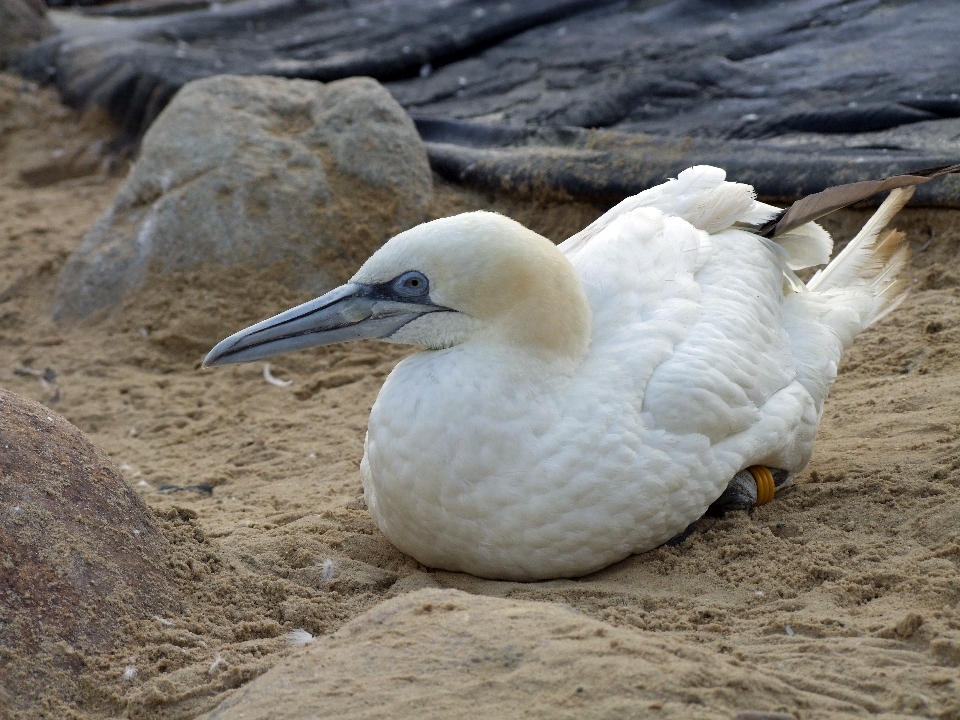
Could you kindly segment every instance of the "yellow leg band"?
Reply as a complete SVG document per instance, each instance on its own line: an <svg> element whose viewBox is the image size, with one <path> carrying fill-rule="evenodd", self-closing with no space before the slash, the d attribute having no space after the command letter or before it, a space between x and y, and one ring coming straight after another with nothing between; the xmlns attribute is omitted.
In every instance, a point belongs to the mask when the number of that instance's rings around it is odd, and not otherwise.
<svg viewBox="0 0 960 720"><path fill-rule="evenodd" d="M755 465L747 468L755 480L757 487L757 498L756 505L758 506L766 504L774 500L775 488L773 477L770 471L766 466L760 465Z"/></svg>

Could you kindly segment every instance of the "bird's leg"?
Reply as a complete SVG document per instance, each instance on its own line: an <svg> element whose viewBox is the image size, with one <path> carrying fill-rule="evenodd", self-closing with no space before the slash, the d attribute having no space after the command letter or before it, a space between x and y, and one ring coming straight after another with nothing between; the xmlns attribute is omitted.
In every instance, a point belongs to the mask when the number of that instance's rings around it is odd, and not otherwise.
<svg viewBox="0 0 960 720"><path fill-rule="evenodd" d="M721 517L726 513L732 511L751 511L754 507L772 502L776 490L786 482L790 475L789 471L781 469L773 469L758 465L744 469L735 475L719 498L710 505L704 516ZM680 545L694 532L699 523L699 519L689 525L682 531L663 544L672 547Z"/></svg>
<svg viewBox="0 0 960 720"><path fill-rule="evenodd" d="M770 470L774 480L775 489L781 488L791 476L790 471L783 469L777 469L775 468Z"/></svg>
<svg viewBox="0 0 960 720"><path fill-rule="evenodd" d="M704 516L721 517L727 512L734 511L749 511L755 507L772 501L776 489L782 486L790 476L789 471L781 469L772 469L760 465L749 467L736 474L722 494L708 509ZM663 544L674 548L684 542L696 529L699 519L689 525L682 531Z"/></svg>
<svg viewBox="0 0 960 720"><path fill-rule="evenodd" d="M757 506L769 503L774 499L775 490L786 482L790 472L780 469L771 469L760 464L742 470L735 475L719 498L708 508L707 515L719 518L729 511L748 511Z"/></svg>
<svg viewBox="0 0 960 720"><path fill-rule="evenodd" d="M670 547L678 546L692 534L696 528L699 522L699 519L691 523L682 531L663 544Z"/></svg>

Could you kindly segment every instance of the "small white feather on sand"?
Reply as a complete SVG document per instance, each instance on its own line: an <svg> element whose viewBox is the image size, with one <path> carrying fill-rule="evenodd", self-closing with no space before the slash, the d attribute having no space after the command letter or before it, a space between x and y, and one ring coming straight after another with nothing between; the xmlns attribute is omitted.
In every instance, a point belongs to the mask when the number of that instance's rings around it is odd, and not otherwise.
<svg viewBox="0 0 960 720"><path fill-rule="evenodd" d="M335 562L331 559L326 559L320 564L321 568L321 578L328 581L333 579L335 570Z"/></svg>
<svg viewBox="0 0 960 720"><path fill-rule="evenodd" d="M226 662L220 653L217 653L214 660L211 664L208 669L208 675L214 675L222 666L226 665Z"/></svg>
<svg viewBox="0 0 960 720"><path fill-rule="evenodd" d="M289 644L295 647L300 647L313 642L315 637L309 632L303 629L296 629L287 633L286 638Z"/></svg>
<svg viewBox="0 0 960 720"><path fill-rule="evenodd" d="M266 381L272 385L279 387L287 387L292 385L293 380L281 380L272 375L270 368L270 363L265 363L263 369L263 376Z"/></svg>

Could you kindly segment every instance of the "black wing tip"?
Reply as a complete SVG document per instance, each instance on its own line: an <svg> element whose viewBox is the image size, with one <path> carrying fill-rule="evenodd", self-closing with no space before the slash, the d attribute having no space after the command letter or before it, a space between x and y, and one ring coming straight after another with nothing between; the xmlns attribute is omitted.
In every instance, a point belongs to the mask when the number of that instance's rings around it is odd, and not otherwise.
<svg viewBox="0 0 960 720"><path fill-rule="evenodd" d="M864 181L834 186L801 198L758 229L755 233L763 237L770 238L783 234L808 222L812 222L834 211L869 198L882 192L900 187L916 186L945 175L960 173L960 163L933 167L895 175L874 181ZM789 215L802 203L808 203L817 196L822 196L822 202L815 203L800 216L788 219ZM848 192L856 185L861 183L872 186L860 192L855 192L840 203L833 202L829 199Z"/></svg>

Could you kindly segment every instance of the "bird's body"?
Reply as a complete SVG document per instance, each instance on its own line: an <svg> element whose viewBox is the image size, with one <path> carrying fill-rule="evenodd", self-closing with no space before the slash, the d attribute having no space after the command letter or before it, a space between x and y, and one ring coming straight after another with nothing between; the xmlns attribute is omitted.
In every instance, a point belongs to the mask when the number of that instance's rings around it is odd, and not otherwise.
<svg viewBox="0 0 960 720"><path fill-rule="evenodd" d="M795 473L808 463L824 402L842 353L856 334L895 305L900 294L895 277L907 254L896 238L875 242L877 234L910 194L890 199L857 248L806 288L792 271L827 261L832 244L825 232L809 223L772 242L748 231L778 212L755 201L751 187L726 182L717 168L699 167L622 203L578 235L557 247L512 221L490 213L473 213L432 222L396 236L371 258L345 288L362 288L297 308L224 341L221 355L234 352L240 361L265 356L262 347L305 337L299 325L337 306L337 321L325 320L324 332L342 333L363 311L385 340L420 344L429 348L402 361L389 376L372 409L361 470L368 509L389 540L426 565L494 578L521 580L579 576L664 543L702 515L739 470L758 464Z"/></svg>

